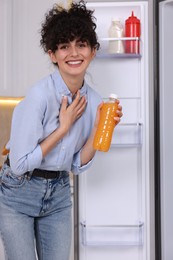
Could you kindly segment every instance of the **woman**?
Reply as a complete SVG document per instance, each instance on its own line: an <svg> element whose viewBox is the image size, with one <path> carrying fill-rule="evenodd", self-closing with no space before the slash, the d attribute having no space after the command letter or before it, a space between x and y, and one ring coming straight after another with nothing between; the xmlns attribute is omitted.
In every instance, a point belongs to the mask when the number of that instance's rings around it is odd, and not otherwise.
<svg viewBox="0 0 173 260"><path fill-rule="evenodd" d="M54 73L37 82L31 89L26 97L15 109L13 114L10 140L7 147L10 151L9 156L1 171L0 198L0 230L6 254L8 260L36 260L35 245L39 260L68 260L71 242L71 198L69 180L69 171L78 174L89 168L96 151L92 147L94 135L97 127L101 105L101 98L93 89L89 87L84 78L87 68L94 57L99 46L95 30L96 26L92 11L87 9L83 1L72 4L69 10L56 5L47 13L41 31L41 45L45 52L49 54L51 61L56 65ZM122 115L122 109L119 104L115 125L119 122Z"/></svg>

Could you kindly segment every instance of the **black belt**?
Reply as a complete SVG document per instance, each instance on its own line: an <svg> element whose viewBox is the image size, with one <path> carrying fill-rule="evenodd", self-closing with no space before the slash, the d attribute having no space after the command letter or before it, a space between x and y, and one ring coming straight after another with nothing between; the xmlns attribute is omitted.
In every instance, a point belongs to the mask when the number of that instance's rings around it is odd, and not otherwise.
<svg viewBox="0 0 173 260"><path fill-rule="evenodd" d="M62 172L63 171L54 171L39 169L34 169L33 173L32 171L32 176L39 177L47 179L50 179L59 178ZM5 162L10 168L10 162L8 156Z"/></svg>
<svg viewBox="0 0 173 260"><path fill-rule="evenodd" d="M33 173L32 171L32 176L39 177L47 179L50 179L59 178L62 172L60 171L53 171L38 169L34 169Z"/></svg>

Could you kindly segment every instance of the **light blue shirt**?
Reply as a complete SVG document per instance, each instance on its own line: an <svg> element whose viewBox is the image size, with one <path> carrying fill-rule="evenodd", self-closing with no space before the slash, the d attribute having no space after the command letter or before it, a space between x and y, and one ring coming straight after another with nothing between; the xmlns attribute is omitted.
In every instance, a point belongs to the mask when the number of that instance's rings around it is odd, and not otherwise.
<svg viewBox="0 0 173 260"><path fill-rule="evenodd" d="M54 171L59 170L72 171L74 174L78 174L88 169L92 161L81 167L80 155L81 149L90 135L95 119L97 108L101 101L101 98L85 81L83 86L80 90L81 96L85 95L87 99L87 106L82 116L74 123L69 131L43 159L40 143L43 140L53 132L59 125L58 117L62 98L63 95L67 96L70 105L72 102L72 95L63 80L58 70L57 69L54 73L37 82L30 90L24 100L23 100L15 107L12 120L10 140L8 145L10 149L10 162L12 170L16 175L21 175L28 171L31 171L37 168Z"/></svg>

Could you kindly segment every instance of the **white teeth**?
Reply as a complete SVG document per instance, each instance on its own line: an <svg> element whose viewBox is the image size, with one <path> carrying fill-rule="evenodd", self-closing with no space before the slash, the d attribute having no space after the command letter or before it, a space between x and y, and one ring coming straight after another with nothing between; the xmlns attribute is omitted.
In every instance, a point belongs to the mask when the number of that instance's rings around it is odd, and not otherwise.
<svg viewBox="0 0 173 260"><path fill-rule="evenodd" d="M79 64L82 62L80 61L69 61L68 64L74 65Z"/></svg>

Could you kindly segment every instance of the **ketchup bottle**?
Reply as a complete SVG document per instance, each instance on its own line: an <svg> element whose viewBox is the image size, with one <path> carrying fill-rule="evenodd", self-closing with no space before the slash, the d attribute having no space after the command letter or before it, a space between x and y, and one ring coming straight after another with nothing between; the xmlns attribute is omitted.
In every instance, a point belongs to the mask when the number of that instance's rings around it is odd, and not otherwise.
<svg viewBox="0 0 173 260"><path fill-rule="evenodd" d="M97 130L94 138L93 147L96 150L107 152L109 149L111 144L112 136L114 131L115 123L114 117L116 117L117 116L116 111L118 107L118 103L116 102L117 98L117 95L115 94L110 94L109 98L103 105L100 112L100 117Z"/></svg>
<svg viewBox="0 0 173 260"><path fill-rule="evenodd" d="M141 30L140 25L140 21L135 15L134 17L134 13L132 10L132 15L126 19L125 24L125 37L140 37ZM127 40L125 46L126 44L126 53L133 53L138 54L140 51L139 40Z"/></svg>

